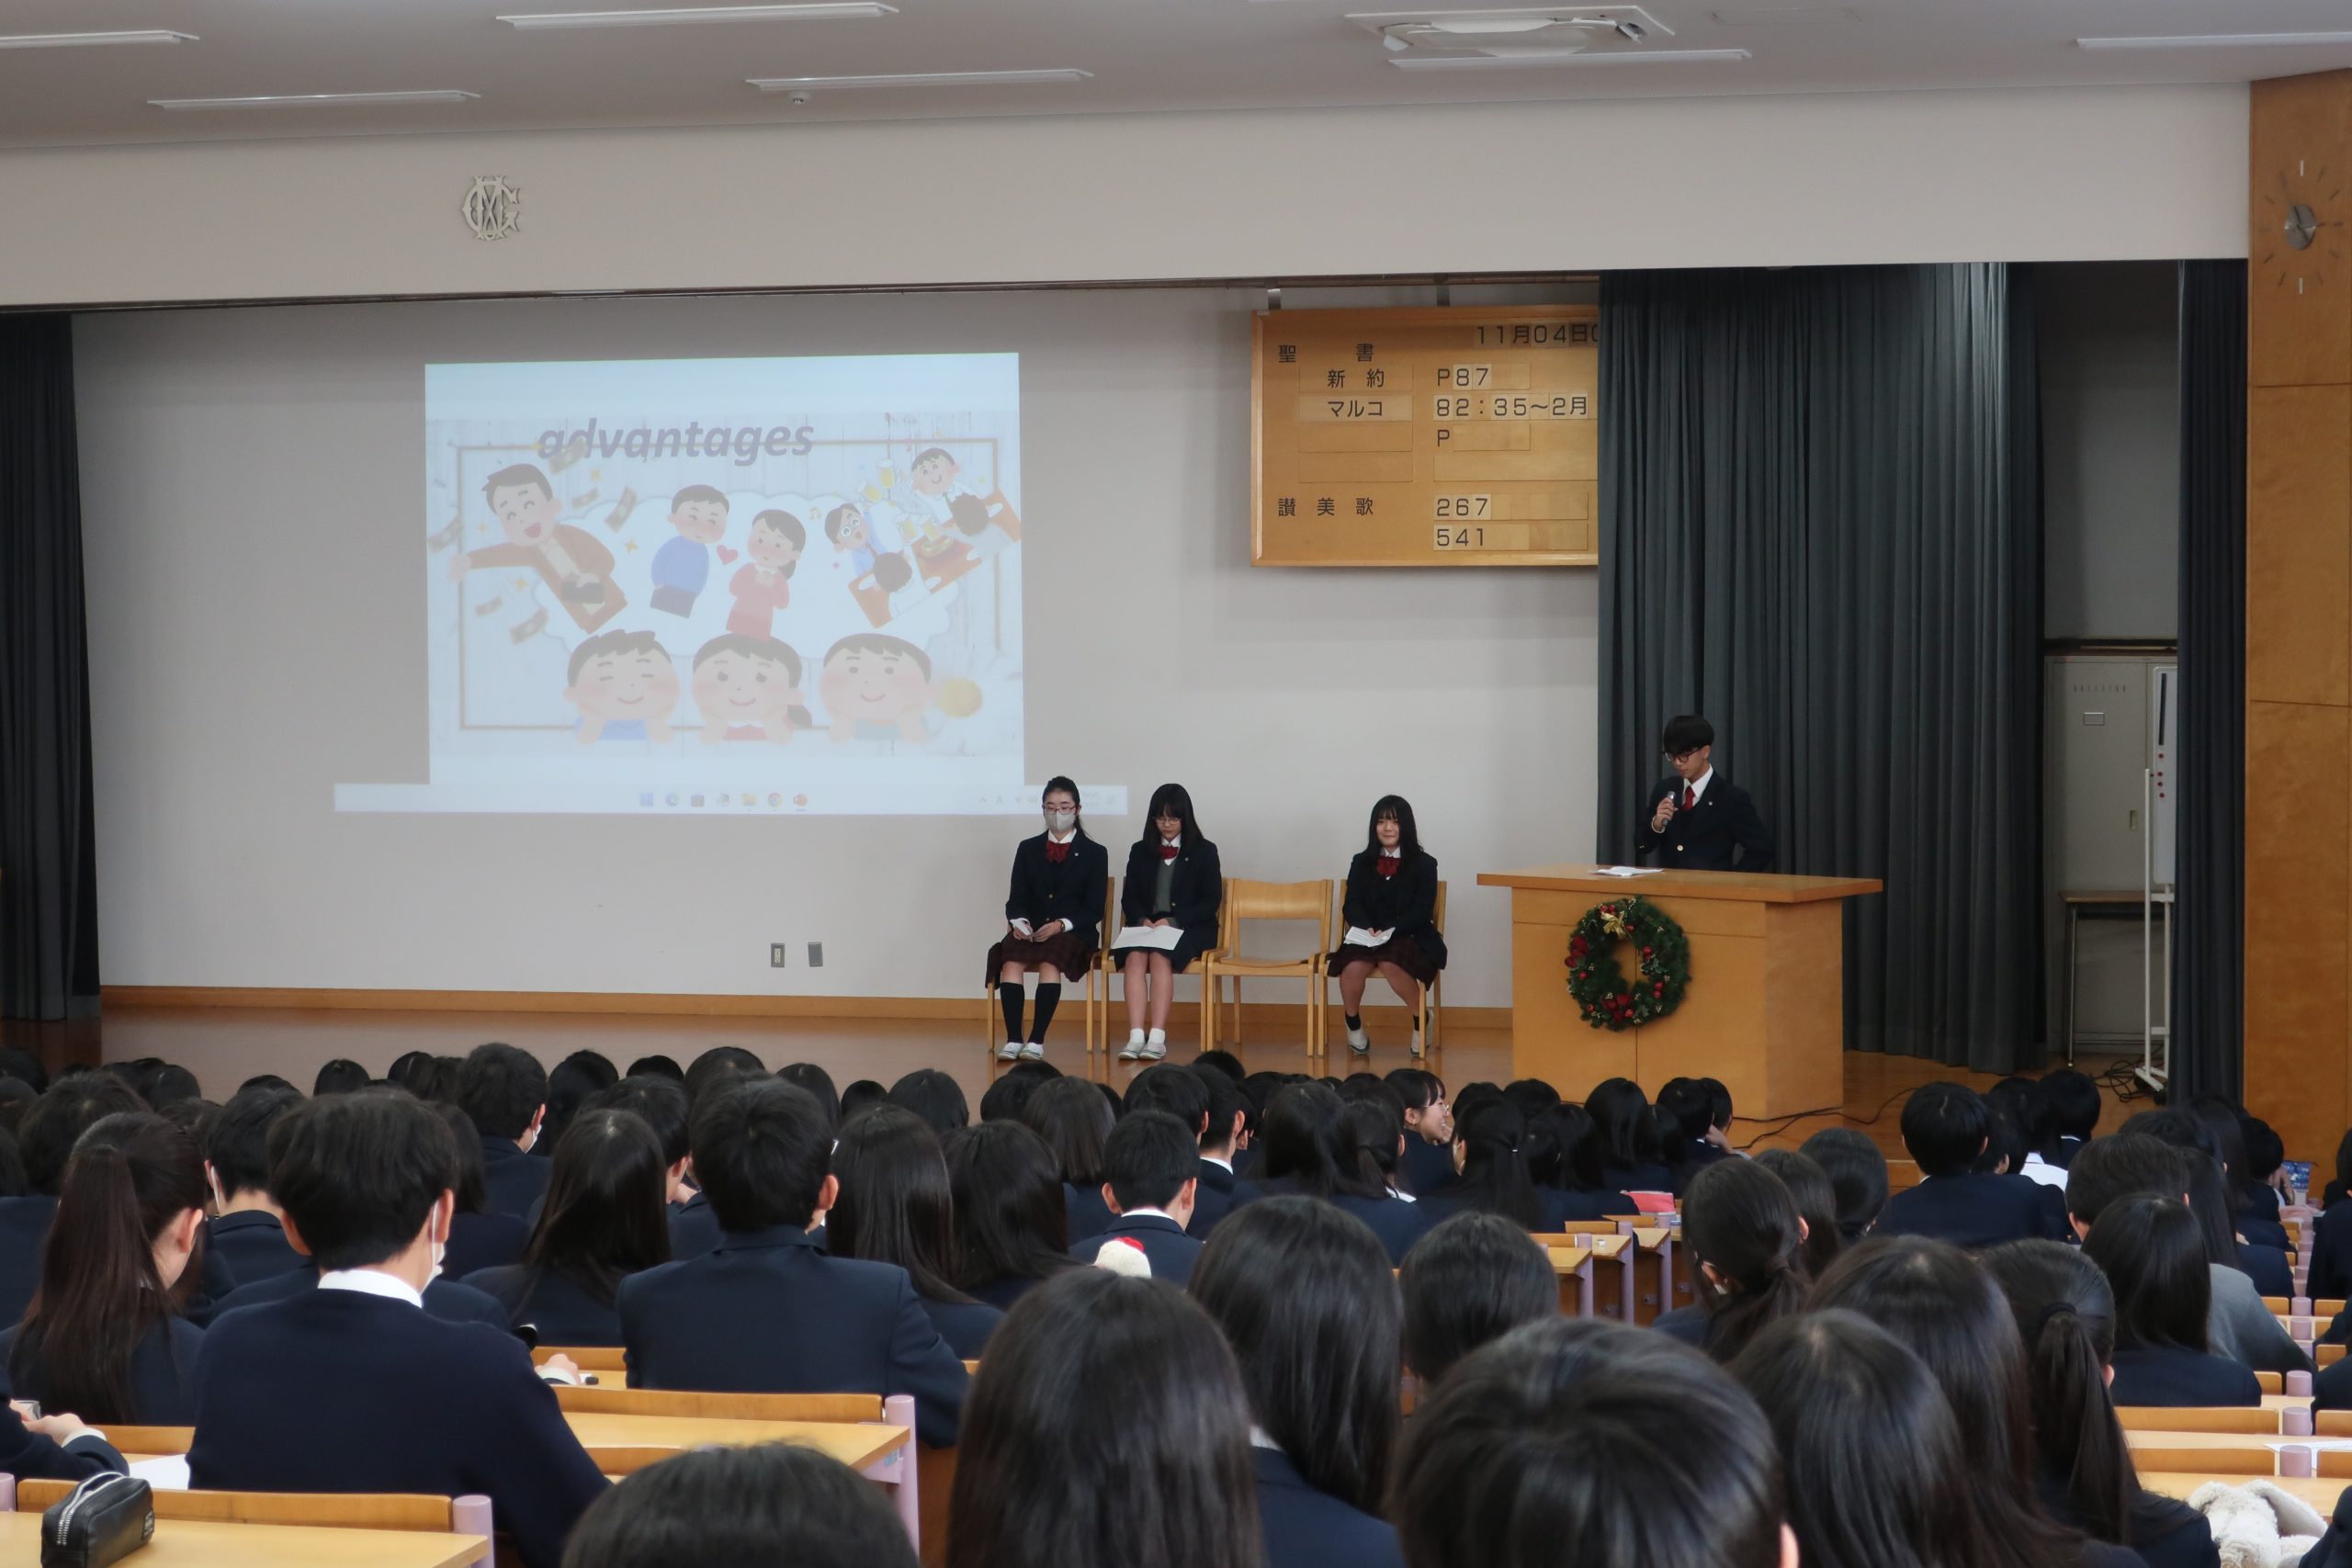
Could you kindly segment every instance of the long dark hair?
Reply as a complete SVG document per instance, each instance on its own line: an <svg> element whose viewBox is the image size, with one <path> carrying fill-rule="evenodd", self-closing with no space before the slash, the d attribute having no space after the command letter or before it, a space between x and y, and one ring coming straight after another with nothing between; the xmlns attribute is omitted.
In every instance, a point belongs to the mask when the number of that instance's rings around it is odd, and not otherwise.
<svg viewBox="0 0 2352 1568"><path fill-rule="evenodd" d="M1731 1374L1756 1397L1771 1424L1786 1471L1791 1521L1805 1568L1973 1568L1988 1561L1967 1487L1968 1455L1948 1404L1920 1359L1886 1331L1854 1312L1832 1311L1783 1320L1765 1328L1730 1365Z"/></svg>
<svg viewBox="0 0 2352 1568"><path fill-rule="evenodd" d="M1532 1232L1544 1229L1544 1214L1532 1180L1522 1146L1526 1124L1520 1111L1506 1100L1495 1099L1476 1104L1454 1122L1454 1144L1462 1152L1461 1172L1434 1196L1438 1201L1460 1203L1473 1210L1498 1214Z"/></svg>
<svg viewBox="0 0 2352 1568"><path fill-rule="evenodd" d="M1403 1303L1402 1342L1405 1361L1425 1388L1435 1385L1467 1354L1522 1324L1559 1314L1558 1282L1545 1252L1521 1227L1497 1214L1468 1213L1449 1217L1416 1241L1406 1255L1396 1279Z"/></svg>
<svg viewBox="0 0 2352 1568"><path fill-rule="evenodd" d="M673 1568L682 1563L771 1564L786 1561L811 1568L854 1563L862 1568L915 1568L918 1561L904 1528L875 1483L814 1449L775 1443L746 1447L710 1446L678 1453L603 1491L579 1519L565 1546L562 1568Z"/></svg>
<svg viewBox="0 0 2352 1568"><path fill-rule="evenodd" d="M2211 1129L2201 1118L2179 1107L2139 1112L2127 1120L2118 1134L2145 1134L2178 1149L2185 1157L2188 1206L2197 1223L2207 1261L2236 1269L2240 1263L2233 1213L2223 1178L2222 1156Z"/></svg>
<svg viewBox="0 0 2352 1568"><path fill-rule="evenodd" d="M2241 1212L2259 1202L2263 1183L2254 1178L2244 1123L2237 1110L2231 1102L2214 1095L2200 1095L2189 1103L2188 1111L2207 1128L2216 1155L2222 1167L2229 1206L2233 1213Z"/></svg>
<svg viewBox="0 0 2352 1568"><path fill-rule="evenodd" d="M960 1129L944 1140L944 1154L950 1182L958 1288L969 1290L1008 1278L1044 1279L1075 1266L1068 1257L1068 1220L1063 1187L1051 1150L1030 1128L1016 1122L996 1120Z"/></svg>
<svg viewBox="0 0 2352 1568"><path fill-rule="evenodd" d="M1564 1102L1545 1109L1529 1121L1525 1147L1531 1179L1539 1185L1578 1193L1603 1190L1601 1148L1596 1123L1584 1107Z"/></svg>
<svg viewBox="0 0 2352 1568"><path fill-rule="evenodd" d="M1400 1297L1385 1247L1363 1222L1326 1203L1304 1197L1272 1197L1240 1207L1216 1226L1192 1273L1188 1292L1221 1326L1239 1362L1243 1383L1257 1424L1292 1461L1310 1486L1369 1514L1379 1511L1399 1426Z"/></svg>
<svg viewBox="0 0 2352 1568"><path fill-rule="evenodd" d="M1082 809L1082 799L1077 784L1067 776L1057 774L1048 779L1041 791L1040 799L1041 810L1046 797L1057 792L1066 792L1071 798L1076 820L1073 826L1074 835L1079 838L1087 838Z"/></svg>
<svg viewBox="0 0 2352 1568"><path fill-rule="evenodd" d="M443 1100L428 1104L449 1128L456 1149L456 1170L452 1186L455 1213L477 1213L488 1212L485 1169L480 1136L475 1124L466 1111L452 1101Z"/></svg>
<svg viewBox="0 0 2352 1568"><path fill-rule="evenodd" d="M1349 1128L1346 1108L1335 1090L1318 1081L1289 1085L1275 1095L1264 1111L1258 1140L1262 1145L1261 1172L1265 1180L1290 1179L1304 1195L1327 1199L1334 1196L1388 1197L1387 1190L1364 1171Z"/></svg>
<svg viewBox="0 0 2352 1568"><path fill-rule="evenodd" d="M2115 1297L2099 1266L2074 1248L2048 1240L2013 1242L1989 1250L1979 1260L2004 1292L2026 1350L2034 1430L2041 1467L2064 1481L2070 1503L2094 1536L2115 1544L2129 1544L2131 1512L2140 1488L2126 1439L2114 1410L2106 1379L2116 1333Z"/></svg>
<svg viewBox="0 0 2352 1568"><path fill-rule="evenodd" d="M600 1053L584 1048L571 1053L548 1072L545 1117L532 1152L551 1152L585 1100L617 1082L619 1075L613 1063Z"/></svg>
<svg viewBox="0 0 2352 1568"><path fill-rule="evenodd" d="M670 1260L667 1213L668 1167L657 1135L642 1118L623 1110L578 1111L554 1147L547 1197L524 1257L529 1267L551 1270L575 1282L602 1305L612 1306L623 1279Z"/></svg>
<svg viewBox="0 0 2352 1568"><path fill-rule="evenodd" d="M2195 1217L2177 1200L2145 1194L2126 1198L2105 1208L2083 1239L2084 1253L2105 1273L2114 1292L2118 1342L2127 1346L2183 1348L2202 1353L2207 1349L2211 1277Z"/></svg>
<svg viewBox="0 0 2352 1568"><path fill-rule="evenodd" d="M1838 1230L1848 1246L1861 1239L1875 1224L1888 1201L1890 1181L1886 1158L1866 1134L1851 1128L1825 1128L1807 1138L1797 1152L1815 1161L1829 1177L1836 1201Z"/></svg>
<svg viewBox="0 0 2352 1568"><path fill-rule="evenodd" d="M187 1269L175 1280L163 1280L153 1254L156 1238L188 1211L201 1211L209 1194L200 1154L187 1132L153 1112L119 1112L101 1118L82 1135L67 1163L43 1254L43 1274L12 1348L11 1371L20 1384L39 1367L45 1404L97 1423L138 1420L131 1374L132 1355L152 1327L175 1311L199 1272L202 1228Z"/></svg>
<svg viewBox="0 0 2352 1568"><path fill-rule="evenodd" d="M1181 784L1168 782L1154 789L1144 817L1138 843L1156 847L1161 840L1156 822L1162 814L1177 818L1182 824L1179 836L1196 840L1202 837L1188 791Z"/></svg>
<svg viewBox="0 0 2352 1568"><path fill-rule="evenodd" d="M1059 1077L1042 1085L1023 1105L1020 1119L1052 1152L1060 1179L1085 1190L1100 1186L1103 1179L1103 1147L1116 1116L1098 1086L1083 1077Z"/></svg>
<svg viewBox="0 0 2352 1568"><path fill-rule="evenodd" d="M873 1109L843 1129L833 1152L832 1171L840 1182L838 1198L827 1219L828 1246L832 1256L891 1263L905 1269L919 1296L958 1305L972 1300L951 1282L959 1272L950 1178L939 1140L928 1122L912 1111L888 1105Z"/></svg>
<svg viewBox="0 0 2352 1568"><path fill-rule="evenodd" d="M1401 1112L1392 1100L1368 1096L1345 1100L1346 1127L1357 1170L1368 1180L1376 1182L1385 1190L1394 1189L1404 1134Z"/></svg>
<svg viewBox="0 0 2352 1568"><path fill-rule="evenodd" d="M1646 1096L1635 1082L1618 1077L1600 1083L1589 1094L1584 1107L1594 1122L1600 1140L1603 1166L1628 1169L1658 1163L1662 1154L1657 1127Z"/></svg>
<svg viewBox="0 0 2352 1568"><path fill-rule="evenodd" d="M1835 1189L1828 1175L1817 1163L1795 1150L1770 1149L1757 1154L1752 1162L1781 1179L1807 1229L1801 1258L1808 1279L1817 1279L1842 1250L1846 1241L1840 1228Z"/></svg>
<svg viewBox="0 0 2352 1568"><path fill-rule="evenodd" d="M1960 1249L1939 1240L1906 1236L1871 1238L1848 1249L1817 1283L1811 1302L1815 1311L1847 1307L1883 1327L1920 1358L1943 1391L1960 1429L1975 1516L1984 1528L1989 1568L2062 1568L2075 1557L2079 1538L2050 1518L2035 1498L2030 1397L2023 1347L2006 1300L1987 1272Z"/></svg>
<svg viewBox="0 0 2352 1568"><path fill-rule="evenodd" d="M1249 1408L1235 1358L1210 1316L1193 1300L1159 1282L1121 1277L1101 1269L1076 1269L1023 1295L996 1331L965 1404L949 1514L946 1568L1071 1568L1080 1564L1118 1564L1120 1568L1263 1568L1262 1547L1250 1448Z"/></svg>
<svg viewBox="0 0 2352 1568"><path fill-rule="evenodd" d="M1378 824L1385 818L1393 818L1398 825L1400 858L1408 862L1415 860L1421 852L1414 814L1410 804L1401 795L1391 794L1380 797L1372 807L1367 827L1367 853L1376 856L1382 852L1377 831Z"/></svg>
<svg viewBox="0 0 2352 1568"><path fill-rule="evenodd" d="M1707 1314L1706 1349L1719 1361L1735 1358L1765 1325L1803 1310L1808 1284L1801 1256L1801 1219L1795 1201L1777 1177L1754 1162L1734 1158L1716 1161L1699 1170L1683 1201L1683 1225L1693 1292ZM1708 1266L1724 1279L1720 1289L1706 1275Z"/></svg>

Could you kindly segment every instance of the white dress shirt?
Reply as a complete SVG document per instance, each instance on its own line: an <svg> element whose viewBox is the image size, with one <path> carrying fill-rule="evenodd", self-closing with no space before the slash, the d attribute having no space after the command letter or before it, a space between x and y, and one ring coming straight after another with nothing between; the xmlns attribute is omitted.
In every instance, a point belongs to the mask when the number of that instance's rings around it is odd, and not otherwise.
<svg viewBox="0 0 2352 1568"><path fill-rule="evenodd" d="M401 1301L421 1309L424 1305L422 1294L404 1281L376 1269L354 1269L322 1272L315 1288L323 1291L344 1291Z"/></svg>

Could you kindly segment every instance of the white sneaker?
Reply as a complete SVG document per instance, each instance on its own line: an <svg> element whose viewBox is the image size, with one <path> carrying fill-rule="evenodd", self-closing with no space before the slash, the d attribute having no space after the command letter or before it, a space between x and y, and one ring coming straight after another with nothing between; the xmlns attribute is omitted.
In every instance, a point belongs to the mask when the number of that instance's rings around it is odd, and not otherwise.
<svg viewBox="0 0 2352 1568"><path fill-rule="evenodd" d="M1002 1062L1011 1062L1018 1059L1023 1052L1022 1043L1015 1041L1008 1041L995 1052L996 1059Z"/></svg>
<svg viewBox="0 0 2352 1568"><path fill-rule="evenodd" d="M1368 1036L1365 1031L1360 1028L1346 1030L1346 1037L1348 1045L1351 1052L1360 1055L1368 1055L1370 1050Z"/></svg>
<svg viewBox="0 0 2352 1568"><path fill-rule="evenodd" d="M1146 1046L1146 1035L1142 1030L1131 1030L1125 1045L1119 1054L1118 1060L1131 1062L1142 1058Z"/></svg>
<svg viewBox="0 0 2352 1568"><path fill-rule="evenodd" d="M1045 1050L1041 1042L1032 1042L1022 1045L1019 1054L1021 1059L1026 1061L1042 1061L1045 1056Z"/></svg>
<svg viewBox="0 0 2352 1568"><path fill-rule="evenodd" d="M1138 1052L1136 1060L1160 1061L1166 1055L1165 1032L1155 1028L1150 1031L1148 1039Z"/></svg>

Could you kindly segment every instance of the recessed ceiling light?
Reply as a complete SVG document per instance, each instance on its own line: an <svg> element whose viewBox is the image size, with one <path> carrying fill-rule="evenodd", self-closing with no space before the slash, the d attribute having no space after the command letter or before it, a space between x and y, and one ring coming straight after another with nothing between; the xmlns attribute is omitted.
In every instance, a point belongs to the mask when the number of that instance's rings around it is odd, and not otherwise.
<svg viewBox="0 0 2352 1568"><path fill-rule="evenodd" d="M2352 30L2239 34L2132 36L2075 39L2077 47L2087 50L2230 49L2238 48L2301 47L2352 44Z"/></svg>
<svg viewBox="0 0 2352 1568"><path fill-rule="evenodd" d="M376 107L456 103L477 99L479 94L457 89L282 95L222 97L153 99L149 106L169 111L324 107Z"/></svg>
<svg viewBox="0 0 2352 1568"><path fill-rule="evenodd" d="M38 49L141 44L171 44L197 40L197 36L165 29L139 29L134 30L0 35L0 49Z"/></svg>
<svg viewBox="0 0 2352 1568"><path fill-rule="evenodd" d="M1744 49L1702 49L1665 51L1539 51L1497 55L1418 56L1391 55L1387 62L1397 68L1414 71L1467 70L1690 62L1725 62L1749 60L1752 52Z"/></svg>
<svg viewBox="0 0 2352 1568"><path fill-rule="evenodd" d="M1091 80L1091 72L1072 68L1049 68L919 73L747 79L747 84L765 92L797 93L820 90L876 89L1063 83Z"/></svg>
<svg viewBox="0 0 2352 1568"><path fill-rule="evenodd" d="M501 15L496 19L518 29L634 27L735 22L877 18L896 13L896 6L875 0L806 0L802 3Z"/></svg>

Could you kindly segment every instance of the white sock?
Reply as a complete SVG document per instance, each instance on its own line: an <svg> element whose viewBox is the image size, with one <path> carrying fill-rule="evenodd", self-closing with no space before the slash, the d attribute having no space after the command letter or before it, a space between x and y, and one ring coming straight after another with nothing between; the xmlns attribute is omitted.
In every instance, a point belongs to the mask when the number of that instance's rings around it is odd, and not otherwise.
<svg viewBox="0 0 2352 1568"><path fill-rule="evenodd" d="M1140 1029L1131 1029L1128 1038L1128 1044L1133 1045L1140 1045L1146 1042L1146 1035L1144 1031Z"/></svg>
<svg viewBox="0 0 2352 1568"><path fill-rule="evenodd" d="M1165 1041L1165 1030L1158 1028L1149 1030L1148 1043L1156 1044L1163 1044Z"/></svg>

